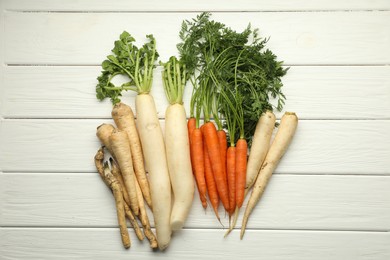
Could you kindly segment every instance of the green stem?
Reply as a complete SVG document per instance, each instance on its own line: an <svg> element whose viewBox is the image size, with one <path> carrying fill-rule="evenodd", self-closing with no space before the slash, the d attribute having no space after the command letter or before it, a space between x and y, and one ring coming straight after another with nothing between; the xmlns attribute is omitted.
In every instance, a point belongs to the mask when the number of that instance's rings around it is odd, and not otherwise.
<svg viewBox="0 0 390 260"><path fill-rule="evenodd" d="M104 87L105 89L110 90L128 90L137 91L137 88L133 86L127 86L127 87L125 86L121 87L123 86L117 87L110 87L106 86L108 87Z"/></svg>

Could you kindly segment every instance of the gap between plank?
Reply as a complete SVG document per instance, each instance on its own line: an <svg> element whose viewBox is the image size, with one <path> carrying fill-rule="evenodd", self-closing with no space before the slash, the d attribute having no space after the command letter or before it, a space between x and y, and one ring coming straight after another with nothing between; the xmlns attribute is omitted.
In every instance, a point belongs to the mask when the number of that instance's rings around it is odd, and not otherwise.
<svg viewBox="0 0 390 260"><path fill-rule="evenodd" d="M77 14L82 13L130 13L128 14L137 13L198 13L202 12L221 13L293 13L326 12L336 12L340 13L347 12L383 12L390 11L387 9L358 9L354 10L348 9L339 9L335 10L331 9L318 9L308 10L302 9L292 10L271 10L263 10L259 9L255 10L211 10L207 9L191 10L150 10L146 9L134 10L31 10L27 9L23 10L11 9L5 9L4 12L25 13L67 13L71 14L73 13Z"/></svg>
<svg viewBox="0 0 390 260"><path fill-rule="evenodd" d="M41 171L43 170L29 171L8 170L6 171L0 171L0 175L33 175L31 174L40 175L46 175L55 176L60 174L65 175L72 175L80 177L83 176L98 176L96 171ZM364 173L361 174L357 173L317 173L319 172L313 173L282 173L276 172L272 175L285 176L321 176L331 176L338 177L336 176L351 177L368 177L366 178L375 177L379 177L390 178L390 172L381 174L375 173L376 174ZM90 175L84 175L88 173Z"/></svg>
<svg viewBox="0 0 390 260"><path fill-rule="evenodd" d="M316 63L310 64L288 64L284 63L282 67L379 67L390 66L390 63L376 64L314 64ZM32 64L28 63L24 64L20 63L5 63L3 64L7 67L101 67L101 64ZM158 65L157 67L162 67Z"/></svg>
<svg viewBox="0 0 390 260"><path fill-rule="evenodd" d="M277 232L344 232L355 233L359 232L364 233L386 233L390 232L390 230L360 230L338 229L298 229L268 228L246 228L246 231L250 231ZM10 229L20 230L21 229L47 229L45 230L51 229L55 230L58 229L65 230L63 229L72 230L79 230L83 229L98 230L108 230L117 229L117 226L113 225L114 226L104 226L100 227L96 226L84 226L80 227L76 226L69 226L65 227L55 226L0 226L0 230L3 229L5 230ZM196 231L203 230L212 230L224 232L228 229L215 228L209 227L211 228L199 227L200 228L192 227L185 227L182 229L187 231L196 230ZM236 231L242 228L234 228ZM132 227L128 225L128 228L132 228ZM151 229L154 230L154 227Z"/></svg>

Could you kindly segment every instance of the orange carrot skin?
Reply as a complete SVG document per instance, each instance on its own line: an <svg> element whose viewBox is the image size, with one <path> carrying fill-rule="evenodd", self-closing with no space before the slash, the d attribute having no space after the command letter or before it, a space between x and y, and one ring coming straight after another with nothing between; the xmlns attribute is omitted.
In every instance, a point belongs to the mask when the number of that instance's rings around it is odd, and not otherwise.
<svg viewBox="0 0 390 260"><path fill-rule="evenodd" d="M207 190L208 196L215 213L218 219L219 219L218 208L219 204L219 200L217 188L214 178L214 177L210 161L207 145L204 145L204 151L205 171L205 175ZM204 127L201 127L202 132L204 132Z"/></svg>
<svg viewBox="0 0 390 260"><path fill-rule="evenodd" d="M187 123L188 135L189 139L190 153L191 165L193 174L195 174L193 158L191 144L191 136L193 131L196 127L196 119L194 117L190 117Z"/></svg>
<svg viewBox="0 0 390 260"><path fill-rule="evenodd" d="M191 135L191 146L193 165L194 172L197 185L201 202L202 202L202 206L205 208L207 207L206 194L207 191L204 170L204 156L203 139L201 130L199 128L195 128L197 129L194 129Z"/></svg>
<svg viewBox="0 0 390 260"><path fill-rule="evenodd" d="M227 163L227 175L228 179L229 197L229 204L230 206L229 215L231 215L234 213L236 206L236 191L235 193L236 185L236 178L235 167L236 153L236 149L234 146L230 146L227 150L227 155L226 159Z"/></svg>
<svg viewBox="0 0 390 260"><path fill-rule="evenodd" d="M228 190L225 173L224 173L221 159L220 150L217 132L215 125L210 122L204 123L204 129L205 143L206 143L212 168L214 175L215 180L217 187L219 197L226 211L229 211L229 203Z"/></svg>
<svg viewBox="0 0 390 260"><path fill-rule="evenodd" d="M235 167L236 171L236 206L240 209L242 205L244 200L245 190L246 178L247 156L247 143L245 139L239 139L236 144L236 159L235 163L236 163Z"/></svg>
<svg viewBox="0 0 390 260"><path fill-rule="evenodd" d="M189 118L187 123L188 135L190 137L192 133L193 130L196 129L196 119L194 117L190 117L192 118Z"/></svg>
<svg viewBox="0 0 390 260"><path fill-rule="evenodd" d="M226 132L223 130L218 130L217 132L219 144L220 146L220 151L222 163L224 171L225 181L227 184L227 174L226 165L227 147L227 143ZM229 189L229 186L228 187Z"/></svg>

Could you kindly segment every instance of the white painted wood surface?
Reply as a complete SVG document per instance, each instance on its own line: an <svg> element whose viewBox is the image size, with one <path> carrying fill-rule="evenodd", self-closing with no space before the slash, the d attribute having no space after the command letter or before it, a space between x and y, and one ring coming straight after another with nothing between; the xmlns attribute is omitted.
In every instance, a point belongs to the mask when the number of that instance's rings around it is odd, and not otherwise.
<svg viewBox="0 0 390 260"><path fill-rule="evenodd" d="M390 260L390 15L390 0L329 1L256 1L252 0L236 1L150 1L121 0L116 2L98 1L0 0L0 259L150 259L155 257L170 259L208 259L217 257L255 259L365 259ZM210 210L203 211L197 197L184 231L175 234L168 250L163 253L150 251L147 241L140 243L131 232L133 247L129 250L123 250L116 224L114 204L110 193L96 174L92 159L99 144L95 136L95 127L104 122L110 122L110 102L98 102L95 98L95 86L101 62L111 49L114 41L122 30L128 30L140 40L148 33L155 33L163 60L174 53L181 21L193 17L203 10L214 11L214 17L237 29L244 28L250 21L266 37L271 36L268 46L291 68L283 83L287 97L286 110L296 111L301 119L296 137L276 172L249 222L246 236L240 242L238 229L225 240L223 229ZM163 127L166 104L157 71L153 92ZM133 106L134 93L126 93L123 100ZM189 100L190 92L188 88L185 101ZM222 222L227 225L226 215Z"/></svg>

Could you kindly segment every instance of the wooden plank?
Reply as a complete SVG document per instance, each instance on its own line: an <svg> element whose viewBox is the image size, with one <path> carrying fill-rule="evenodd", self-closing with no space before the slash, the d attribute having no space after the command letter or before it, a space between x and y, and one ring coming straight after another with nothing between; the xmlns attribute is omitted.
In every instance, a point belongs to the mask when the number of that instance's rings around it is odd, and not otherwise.
<svg viewBox="0 0 390 260"><path fill-rule="evenodd" d="M297 229L380 231L390 231L390 210L388 206L390 202L390 176L335 176L285 175L275 174L272 179L263 197L255 209L248 223L248 229ZM0 210L2 217L0 221L0 226L43 227L116 227L117 223L114 202L109 190L101 180L97 173L72 174L48 173L44 174L40 173L5 173L0 176L0 182L3 186L0 190ZM221 236L226 232L216 219L211 208L203 210L197 193L185 228L211 228L218 229ZM229 226L229 221L221 205L220 210L221 221L225 227ZM238 221L237 228L241 227L242 210ZM152 222L153 216L148 212Z"/></svg>
<svg viewBox="0 0 390 260"><path fill-rule="evenodd" d="M197 13L147 13L55 13L5 12L5 63L13 64L99 65L112 48L113 43L122 31L126 30L133 34L138 41L142 42L146 34L154 34L157 40L158 49L161 55L161 59L165 60L176 53L176 45L179 41L178 34L183 19L193 18ZM244 29L250 21L251 26L261 28L260 32L263 37L271 37L267 46L277 54L280 60L284 60L288 65L327 64L376 64L388 64L390 60L390 11L367 12L276 12L254 13L215 13L213 18L229 25L238 30Z"/></svg>
<svg viewBox="0 0 390 260"><path fill-rule="evenodd" d="M277 260L342 260L346 259L363 260L388 260L390 256L390 250L388 246L390 242L390 233L366 232L329 232L307 231L294 231L250 230L241 242L238 237L239 233L234 231L232 235L225 240L217 230L184 230L174 236L168 249L162 255L150 250L147 241L139 242L131 231L132 247L129 251L122 248L118 229L58 229L36 228L32 229L18 228L1 228L0 233L0 253L4 259L21 259L40 260L63 259L123 259L127 258L144 260L159 257L166 259L213 259L217 258L230 259L259 259L259 255L262 259Z"/></svg>
<svg viewBox="0 0 390 260"><path fill-rule="evenodd" d="M192 0L186 1L172 0L164 3L160 1L156 0L139 1L133 0L119 0L115 1L115 5L107 1L85 0L83 1L69 0L65 2L58 0L5 0L5 6L7 10L28 11L112 11L123 12L127 11L131 12L136 11L226 11L274 11L323 10L389 10L390 6L389 2L385 0L378 0L374 1L366 0L344 1L329 0L325 1L315 1L295 0L289 1L253 0L233 1L228 4L222 0L215 0L211 2L206 0Z"/></svg>
<svg viewBox="0 0 390 260"><path fill-rule="evenodd" d="M390 114L390 66L355 66L351 67L343 66L294 66L289 69L288 74L283 78L284 92L287 97L285 110L297 111L302 119L388 119ZM100 74L101 66L93 66L89 67L77 66L66 67L60 66L7 66L5 70L2 100L3 106L1 112L5 118L110 118L111 105L108 100L102 103L95 98L96 77ZM152 94L155 98L159 118L164 118L167 103L160 78L159 70L156 71ZM123 100L135 109L135 93L125 91ZM188 84L185 94L184 103L189 117L189 107L192 85Z"/></svg>
<svg viewBox="0 0 390 260"><path fill-rule="evenodd" d="M390 120L301 120L292 144L277 168L276 173L303 173L326 174L389 174L390 164L390 140L388 136L390 129ZM102 120L68 120L38 119L36 120L2 120L0 127L0 166L3 171L48 172L94 172L95 168L92 159L99 145L98 141L95 135L96 127L102 123L112 121Z"/></svg>

